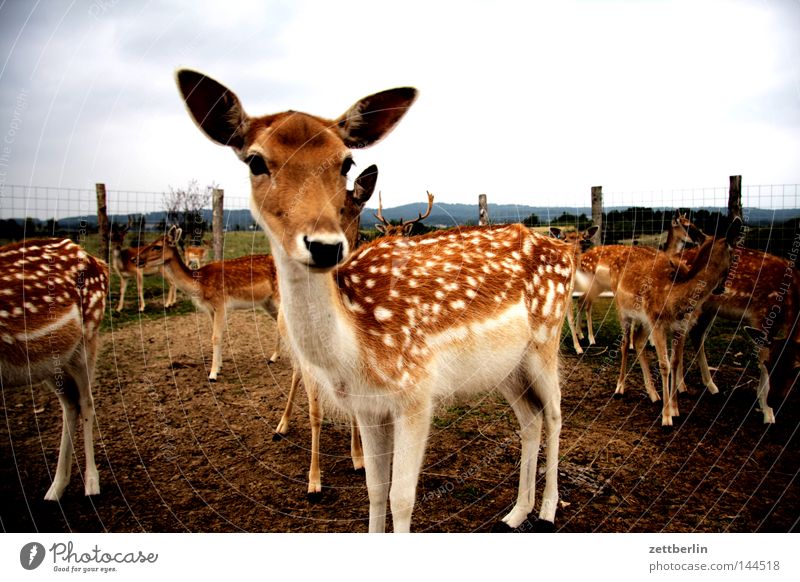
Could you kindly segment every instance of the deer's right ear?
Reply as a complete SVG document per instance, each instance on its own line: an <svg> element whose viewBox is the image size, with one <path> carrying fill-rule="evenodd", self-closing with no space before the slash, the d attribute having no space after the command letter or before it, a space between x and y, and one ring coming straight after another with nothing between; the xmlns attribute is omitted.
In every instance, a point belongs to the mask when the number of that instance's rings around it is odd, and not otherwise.
<svg viewBox="0 0 800 582"><path fill-rule="evenodd" d="M218 82L198 72L182 68L176 74L176 81L180 92L191 116L199 128L212 140L222 145L230 146L239 151L243 148L248 118L244 111L238 98L234 93Z"/></svg>
<svg viewBox="0 0 800 582"><path fill-rule="evenodd" d="M404 87L384 91L371 95L360 100L348 109L336 122L339 133L345 144L350 148L364 148L372 145L388 135L405 114L417 97L417 89L410 87Z"/></svg>
<svg viewBox="0 0 800 582"><path fill-rule="evenodd" d="M549 231L550 231L551 236L552 236L557 239L561 239L561 229L557 227L550 227Z"/></svg>

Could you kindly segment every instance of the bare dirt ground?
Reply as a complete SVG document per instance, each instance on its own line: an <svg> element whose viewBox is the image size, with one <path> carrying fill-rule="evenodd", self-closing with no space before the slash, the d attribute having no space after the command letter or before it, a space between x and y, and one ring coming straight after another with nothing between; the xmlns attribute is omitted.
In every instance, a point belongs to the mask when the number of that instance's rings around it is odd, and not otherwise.
<svg viewBox="0 0 800 582"><path fill-rule="evenodd" d="M266 362L274 344L275 323L262 313L237 312L230 319L220 382L208 384L206 367L210 362L210 324L206 315L186 315L129 325L104 336L95 385L97 416L96 446L102 493L85 499L77 468L61 504L42 501L55 468L61 421L57 399L43 387L2 392L2 432L0 438L0 529L11 532L361 532L367 530L367 494L363 475L353 471L349 458L349 427L339 420L326 420L322 437L324 496L315 504L305 498L310 439L305 398L301 393L289 438L275 443L271 437L285 403L291 373L288 357L269 367ZM559 485L561 504L555 521L558 532L795 532L800 512L798 433L800 410L795 393L786 404L774 426L763 426L754 391L756 373L747 355L730 356L715 377L723 392L715 397L702 390L696 368L689 370L690 393L680 396L681 418L671 431L660 427L660 407L645 397L637 365L624 399L612 399L619 364L611 350L579 358L563 343L563 423ZM519 446L514 415L499 396L490 395L441 409L435 420L420 481L412 528L419 532L487 532L515 503Z"/></svg>

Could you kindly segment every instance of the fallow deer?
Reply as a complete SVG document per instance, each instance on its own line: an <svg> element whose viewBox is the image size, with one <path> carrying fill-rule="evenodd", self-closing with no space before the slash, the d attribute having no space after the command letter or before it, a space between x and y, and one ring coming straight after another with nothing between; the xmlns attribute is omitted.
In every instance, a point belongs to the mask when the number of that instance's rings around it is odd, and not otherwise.
<svg viewBox="0 0 800 582"><path fill-rule="evenodd" d="M590 346L596 344L593 328L592 306L602 292L613 292L608 264L612 262L619 264L621 258L626 258L632 248L644 249L636 253L648 252L653 257L657 256L654 248L646 247L634 247L626 245L604 245L591 248L581 255L576 280L576 291L583 293L578 302L576 328L578 338L583 340L582 323L583 313L586 317L587 331ZM663 251L670 257L675 257L686 245L702 243L706 236L683 214L678 211L671 221Z"/></svg>
<svg viewBox="0 0 800 582"><path fill-rule="evenodd" d="M143 270L137 263L137 257L141 248L123 248L125 238L130 228L130 223L126 226L112 229L110 235L110 240L112 244L112 265L120 281L120 294L116 311L121 312L124 307L124 302L128 279L133 278L136 283L139 305L138 310L142 313L145 309L145 305L143 285L143 275L160 273L168 283L168 291L164 306L168 308L174 305L177 300L176 288L173 282L164 272L162 268L148 268ZM163 242L163 236L159 240Z"/></svg>
<svg viewBox="0 0 800 582"><path fill-rule="evenodd" d="M186 245L184 251L184 259L186 264L190 269L195 270L199 268L205 264L210 246L210 241L204 240L198 245Z"/></svg>
<svg viewBox="0 0 800 582"><path fill-rule="evenodd" d="M377 213L374 215L379 221L376 225L376 229L385 236L410 236L415 224L416 224L428 217L432 211L434 198L433 194L427 191L428 203L425 213L419 213L417 218L409 221L401 220L399 225L393 225L382 216L382 202L380 192L379 193L379 204Z"/></svg>
<svg viewBox="0 0 800 582"><path fill-rule="evenodd" d="M108 269L106 263L89 255L78 245L67 239L24 240L0 248L0 337L3 347L0 351L0 380L4 389L43 382L56 392L62 409L63 426L54 481L45 495L46 500L59 501L70 479L74 444L78 427L82 428L85 458L84 491L86 495L97 495L100 491L99 474L95 463L93 437L95 410L91 387L99 344L99 327L103 317L109 284Z"/></svg>
<svg viewBox="0 0 800 582"><path fill-rule="evenodd" d="M563 231L558 227L550 227L550 234L557 239L567 242L573 249L574 260L576 265L580 265L580 259L583 253L587 251L593 244L593 238L599 229L599 226L594 225L582 232L575 230ZM574 348L577 354L583 354L583 350L580 344L578 331L574 314L571 306L567 313L567 319Z"/></svg>
<svg viewBox="0 0 800 582"><path fill-rule="evenodd" d="M719 391L711 375L704 347L706 337L715 316L742 323L758 330L755 336L760 373L757 395L764 423L775 423L775 413L768 400L779 401L796 379L790 363L795 361L800 350L800 297L800 275L794 265L787 260L759 251L739 246L735 252L735 259L726 282L725 292L720 295L713 295L707 300L705 309L690 334L697 349L698 362L704 386L714 395ZM683 253L682 260L691 265L697 260L697 249L689 249Z"/></svg>
<svg viewBox="0 0 800 582"><path fill-rule="evenodd" d="M653 258L650 251L639 257L639 247L632 247L629 255L609 267L617 312L623 327L629 322L642 324L634 330L634 341L648 394L654 402L659 397L653 386L649 368L649 357L643 346L649 335L652 339L658 356L663 392L662 426L672 426L674 417L679 415L677 396L679 380L682 376L679 364L686 337L699 317L705 302L714 293L721 294L731 263L731 252L741 231L742 221L737 217L732 221L724 238L707 240L699 249L691 267L684 267L660 252ZM616 393L623 394L627 363L628 341L623 341L621 347L621 369ZM671 356L669 346L671 336Z"/></svg>
<svg viewBox="0 0 800 582"><path fill-rule="evenodd" d="M166 274L182 292L188 295L197 308L209 314L212 320L212 361L208 378L212 382L217 380L222 363L222 341L227 312L234 310L261 308L277 321L279 301L275 265L271 255L253 255L213 262L191 271L182 258L178 246L182 230L172 225L163 239L159 239L141 248L135 259L136 264L144 270L163 267ZM270 361L277 359L280 349L280 337L278 333L275 349Z"/></svg>
<svg viewBox="0 0 800 582"><path fill-rule="evenodd" d="M384 531L388 496L395 532L408 531L435 402L442 397L495 389L504 395L520 421L522 446L519 490L516 505L502 520L512 529L522 524L534 507L537 458L543 424L546 438L546 478L539 519L553 524L558 499L557 470L561 421L558 358L561 328L571 297L575 267L570 247L561 242L533 233L521 225L467 229L410 238L384 237L351 254L341 220L346 198L346 172L352 162L350 149L371 146L391 131L417 97L415 88L392 89L363 98L333 121L293 111L259 117L248 116L234 92L196 71L179 70L177 83L192 118L211 140L230 147L250 168L253 213L268 235L275 258L288 339L302 367L332 402L356 417L362 435L370 510L369 530Z"/></svg>

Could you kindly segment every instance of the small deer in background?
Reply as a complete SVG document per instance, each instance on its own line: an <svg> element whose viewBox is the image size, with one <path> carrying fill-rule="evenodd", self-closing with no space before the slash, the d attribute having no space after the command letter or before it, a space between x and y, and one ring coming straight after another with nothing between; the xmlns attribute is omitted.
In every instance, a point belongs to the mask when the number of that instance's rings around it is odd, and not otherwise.
<svg viewBox="0 0 800 582"><path fill-rule="evenodd" d="M210 263L196 270L190 270L181 256L178 245L183 232L173 225L164 237L140 249L134 261L142 270L163 268L168 278L184 293L188 295L197 308L209 314L212 320L212 363L208 378L211 382L216 381L222 364L222 341L227 312L231 310L240 310L260 307L277 321L279 301L275 265L271 255L252 255ZM280 350L280 337L278 333L275 349L270 362L277 358Z"/></svg>
<svg viewBox="0 0 800 582"><path fill-rule="evenodd" d="M587 250L581 255L576 280L576 291L584 293L579 299L576 320L576 330L579 339L583 339L582 318L585 313L589 345L595 345L592 312L593 305L601 293L614 291L608 267L609 263L619 264L624 261L633 248L642 250L633 251L640 254L649 252L651 256L656 257L656 249L652 247L620 245L600 245ZM705 235L683 214L678 211L671 221L663 251L670 257L675 258L687 245L703 243Z"/></svg>
<svg viewBox="0 0 800 582"><path fill-rule="evenodd" d="M33 239L0 247L0 346L0 378L4 389L43 382L57 394L62 409L63 425L55 477L45 496L46 500L59 501L70 479L74 446L78 428L82 429L85 455L84 490L86 495L96 495L100 493L99 474L95 463L93 437L95 410L91 387L99 344L99 328L103 317L109 285L108 265L88 254L78 245L67 239Z"/></svg>
<svg viewBox="0 0 800 582"><path fill-rule="evenodd" d="M677 395L682 376L681 361L686 337L698 319L708 298L713 294L721 294L730 268L732 251L743 226L738 216L732 221L724 238L707 240L697 251L696 259L690 267L674 262L666 253L658 251L656 255L633 246L629 255L609 264L616 307L623 329L632 322L641 324L633 329L633 339L644 378L646 390L653 401L659 400L650 375L649 357L644 344L651 335L657 353L662 380L663 403L662 426L672 426L674 417L679 415ZM621 366L616 394L624 394L627 369L628 341L623 341L621 347Z"/></svg>
<svg viewBox="0 0 800 582"><path fill-rule="evenodd" d="M184 249L184 259L186 264L190 269L194 270L198 269L205 264L211 244L209 240L203 240L200 245L186 245Z"/></svg>
<svg viewBox="0 0 800 582"><path fill-rule="evenodd" d="M698 363L704 385L713 395L720 391L712 379L705 351L705 340L716 316L744 324L748 336L756 345L760 376L757 393L764 423L770 424L776 422L774 409L781 403L797 380L800 354L800 275L795 265L785 259L738 245L734 253L734 262L727 277L724 293L710 296L697 322L690 333L697 350ZM681 258L688 266L698 262L699 249L687 249ZM681 360L680 364L681 378L683 365Z"/></svg>
<svg viewBox="0 0 800 582"><path fill-rule="evenodd" d="M579 265L582 254L588 250L593 244L593 238L599 229L599 225L594 225L582 232L577 230L563 231L558 227L550 227L550 234L555 238L564 241L572 247L576 265ZM579 331L579 327L576 326L575 316L571 306L567 313L567 319L574 348L577 354L583 354L583 350L579 341Z"/></svg>
<svg viewBox="0 0 800 582"><path fill-rule="evenodd" d="M160 267L141 268L137 262L137 257L142 248L123 248L124 242L130 227L130 223L124 227L112 228L110 235L110 241L112 245L112 266L120 280L120 294L116 311L121 312L124 307L124 300L129 278L136 280L137 293L139 301L138 309L142 313L145 309L143 282L143 275L160 273L168 283L168 291L164 306L168 308L174 305L178 299L175 285ZM163 241L163 236L159 240Z"/></svg>
<svg viewBox="0 0 800 582"><path fill-rule="evenodd" d="M373 215L380 221L374 227L385 236L410 236L415 225L429 216L433 207L434 195L427 191L428 203L425 213L419 213L418 218L409 221L401 220L400 225L393 225L382 216L382 202L380 192L379 195L379 204L377 213Z"/></svg>

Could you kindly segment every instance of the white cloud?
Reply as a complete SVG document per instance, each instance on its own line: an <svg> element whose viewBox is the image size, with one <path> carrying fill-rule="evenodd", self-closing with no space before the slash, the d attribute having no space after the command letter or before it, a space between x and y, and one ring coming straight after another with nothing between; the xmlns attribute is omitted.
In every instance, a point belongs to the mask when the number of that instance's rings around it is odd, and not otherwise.
<svg viewBox="0 0 800 582"><path fill-rule="evenodd" d="M15 97L23 87L29 89L29 105L22 120L26 135L17 138L5 182L91 187L97 180L127 190L159 190L197 178L201 184L216 181L233 195L247 196L247 174L231 153L207 141L186 117L171 78L176 67L187 66L207 72L237 92L252 115L292 108L334 118L359 97L393 86L414 85L420 89L420 99L394 133L381 144L355 154L360 167L377 162L381 172L379 183L387 206L422 200L427 189L441 201L475 203L478 193L488 193L491 202L585 205L591 185L603 185L606 191L725 185L729 174L743 174L745 182L798 182L800 106L796 43L800 27L800 6L787 2L651 1L499 3L477 2L300 2L289 4L254 1L232 5L208 2L130 4L114 2L66 6L44 2L31 14L17 7L0 9L5 64L0 77L0 125L12 118Z"/></svg>

